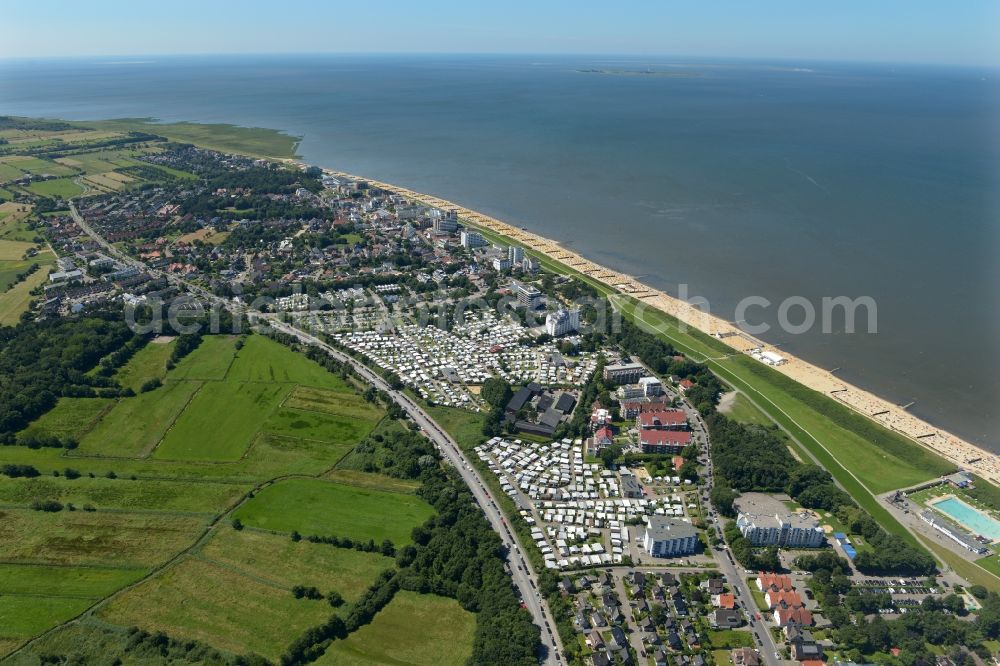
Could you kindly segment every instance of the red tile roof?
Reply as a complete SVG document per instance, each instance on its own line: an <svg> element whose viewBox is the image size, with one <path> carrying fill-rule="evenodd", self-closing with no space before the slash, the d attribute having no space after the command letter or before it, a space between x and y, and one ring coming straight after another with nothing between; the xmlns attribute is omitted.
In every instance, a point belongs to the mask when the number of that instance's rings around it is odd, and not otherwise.
<svg viewBox="0 0 1000 666"><path fill-rule="evenodd" d="M687 445L691 440L691 433L687 431L655 430L643 430L640 434L640 440L641 444L656 445L665 445L669 444L678 445Z"/></svg>

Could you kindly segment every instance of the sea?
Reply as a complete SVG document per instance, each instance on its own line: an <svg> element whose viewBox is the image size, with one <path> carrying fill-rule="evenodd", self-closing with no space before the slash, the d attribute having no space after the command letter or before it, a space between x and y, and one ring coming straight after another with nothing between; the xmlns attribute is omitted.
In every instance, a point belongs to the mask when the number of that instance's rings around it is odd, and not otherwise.
<svg viewBox="0 0 1000 666"><path fill-rule="evenodd" d="M76 119L151 117L166 121L218 122L279 129L303 138L298 151L306 161L435 194L560 241L582 254L675 295L704 298L713 313L735 321L738 305L750 296L757 305L739 311L746 323L773 327L759 337L909 409L921 418L997 452L1000 446L1000 71L987 69L887 64L601 56L287 55L0 60L0 114ZM845 296L875 301L877 332L870 332L863 310L850 333L843 317L822 318L822 299ZM782 318L799 325L810 306L817 322L803 332L778 325Z"/></svg>

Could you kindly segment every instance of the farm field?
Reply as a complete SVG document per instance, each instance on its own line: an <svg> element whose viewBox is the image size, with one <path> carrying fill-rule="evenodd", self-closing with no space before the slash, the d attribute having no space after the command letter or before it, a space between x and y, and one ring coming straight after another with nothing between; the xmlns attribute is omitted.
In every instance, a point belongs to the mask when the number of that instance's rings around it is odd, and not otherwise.
<svg viewBox="0 0 1000 666"><path fill-rule="evenodd" d="M274 130L262 128L248 128L225 124L204 124L183 122L173 123L160 123L148 118L80 122L79 124L97 129L122 132L133 131L146 132L163 136L176 141L193 143L211 149L263 157L284 158L295 157L299 138Z"/></svg>
<svg viewBox="0 0 1000 666"><path fill-rule="evenodd" d="M299 438L330 441L343 440L359 441L371 431L377 421L360 417L342 416L281 407L270 416L264 425L264 429L269 433Z"/></svg>
<svg viewBox="0 0 1000 666"><path fill-rule="evenodd" d="M204 336L200 345L193 351L180 360L174 369L170 372L169 379L220 380L225 378L235 352L236 337L221 335Z"/></svg>
<svg viewBox="0 0 1000 666"><path fill-rule="evenodd" d="M24 432L53 435L61 439L72 438L78 441L90 430L100 417L104 413L115 405L115 401L110 398L78 398L64 397L59 399L55 407L38 418L27 427Z"/></svg>
<svg viewBox="0 0 1000 666"><path fill-rule="evenodd" d="M68 199L79 195L85 191L84 188L77 183L71 178L61 178L57 179L44 181L36 181L27 186L30 191L41 196Z"/></svg>
<svg viewBox="0 0 1000 666"><path fill-rule="evenodd" d="M115 373L114 378L124 387L130 388L138 393L145 382L154 379L163 379L167 373L166 364L176 344L172 340L164 343L150 341L141 349L123 366Z"/></svg>
<svg viewBox="0 0 1000 666"><path fill-rule="evenodd" d="M65 504L72 502L78 509L88 504L100 511L105 509L154 512L199 514L210 517L234 504L249 488L247 484L211 483L205 482L195 483L185 480L134 480L122 478L110 479L102 477L69 479L64 476L11 479L0 477L0 504L30 505L33 501L55 499Z"/></svg>
<svg viewBox="0 0 1000 666"><path fill-rule="evenodd" d="M232 461L240 458L249 446L254 436L289 390L287 386L261 383L239 383L228 379L222 382L206 382L174 422L154 453L156 458L213 461ZM182 385L188 382L170 382L170 386Z"/></svg>
<svg viewBox="0 0 1000 666"><path fill-rule="evenodd" d="M0 646L8 639L13 639L15 644L79 614L93 604L93 600L84 598L35 596L2 594L0 598Z"/></svg>
<svg viewBox="0 0 1000 666"><path fill-rule="evenodd" d="M454 599L400 590L388 605L376 615L372 622L349 635L345 640L334 640L316 664L411 664L421 666L465 663L471 655L475 628L475 615L463 609Z"/></svg>
<svg viewBox="0 0 1000 666"><path fill-rule="evenodd" d="M279 343L260 335L247 337L244 347L239 350L226 378L234 381L247 382L267 382L294 383L299 385L337 390L345 390L348 386L343 380L327 371L321 366L301 355L292 353Z"/></svg>
<svg viewBox="0 0 1000 666"><path fill-rule="evenodd" d="M412 529L421 524L433 514L433 509L419 497L411 494L395 493L346 485L317 479L288 479L264 488L233 514L247 526L282 532L298 531L301 535L332 535L363 540L373 539L377 544L387 538L398 547L410 543Z"/></svg>
<svg viewBox="0 0 1000 666"><path fill-rule="evenodd" d="M219 565L189 557L113 600L96 613L100 619L124 626L138 626L149 631L163 631L172 637L200 640L236 654L255 653L276 661L293 637L328 618L332 610L324 600L297 599L287 590Z"/></svg>
<svg viewBox="0 0 1000 666"><path fill-rule="evenodd" d="M42 565L22 564L0 564L0 596L16 594L42 596L48 595L97 599L141 578L148 570L95 567L51 567Z"/></svg>
<svg viewBox="0 0 1000 666"><path fill-rule="evenodd" d="M322 592L333 590L340 592L347 601L354 601L373 582L380 572L394 567L394 559L375 553L368 553L304 541L294 542L286 536L249 529L237 530L227 527L217 531L209 542L202 547L199 556L236 568L242 572L289 590L296 585L315 586Z"/></svg>
<svg viewBox="0 0 1000 666"><path fill-rule="evenodd" d="M349 388L345 385L337 390L328 390L298 386L289 395L283 403L283 407L299 409L368 420L376 420L382 415L378 408L364 400L362 396L351 393L345 394L344 389Z"/></svg>
<svg viewBox="0 0 1000 666"><path fill-rule="evenodd" d="M82 438L79 449L72 455L98 455L116 457L135 457L148 455L164 436L170 426L201 387L201 382L186 381L182 382L168 382L158 389L132 397L123 398Z"/></svg>
<svg viewBox="0 0 1000 666"><path fill-rule="evenodd" d="M67 511L51 513L26 509L0 509L0 539L5 545L4 558L5 562L63 565L112 565L127 568L153 567L161 564L191 544L204 528L206 521L204 517L139 514L135 513Z"/></svg>
<svg viewBox="0 0 1000 666"><path fill-rule="evenodd" d="M19 321L21 314L27 310L29 304L33 297L30 293L37 287L45 283L49 272L48 268L44 267L27 277L24 281L17 284L0 294L0 326L7 326L14 325Z"/></svg>

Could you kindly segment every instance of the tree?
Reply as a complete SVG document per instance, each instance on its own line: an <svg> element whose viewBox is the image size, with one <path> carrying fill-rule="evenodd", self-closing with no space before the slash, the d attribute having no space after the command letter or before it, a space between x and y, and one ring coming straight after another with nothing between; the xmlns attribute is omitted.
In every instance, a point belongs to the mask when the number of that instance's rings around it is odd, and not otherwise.
<svg viewBox="0 0 1000 666"><path fill-rule="evenodd" d="M512 397L513 393L509 383L498 377L491 377L484 382L480 395L493 409L503 409Z"/></svg>
<svg viewBox="0 0 1000 666"><path fill-rule="evenodd" d="M710 500L722 516L735 517L736 514L734 502L739 497L739 493L732 489L724 485L715 485L710 492Z"/></svg>
<svg viewBox="0 0 1000 666"><path fill-rule="evenodd" d="M242 530L244 526L243 525L242 521L238 518L234 518L231 523L232 527L236 530L238 531Z"/></svg>

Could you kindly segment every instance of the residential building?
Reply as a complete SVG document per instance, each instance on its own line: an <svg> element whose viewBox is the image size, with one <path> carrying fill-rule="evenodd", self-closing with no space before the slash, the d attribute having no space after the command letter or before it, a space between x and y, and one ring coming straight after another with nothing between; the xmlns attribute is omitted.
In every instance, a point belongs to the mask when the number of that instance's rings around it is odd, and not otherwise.
<svg viewBox="0 0 1000 666"><path fill-rule="evenodd" d="M541 292L535 287L531 285L527 285L517 282L514 287L514 292L517 299L518 305L523 306L531 310L537 309L541 304Z"/></svg>
<svg viewBox="0 0 1000 666"><path fill-rule="evenodd" d="M817 520L810 513L803 511L792 511L781 502L767 495L759 493L745 493L736 500L738 512L737 525L743 535L754 546L774 546L790 548L799 548L820 547L825 541L825 535Z"/></svg>
<svg viewBox="0 0 1000 666"><path fill-rule="evenodd" d="M616 384L625 384L636 383L640 377L645 375L645 369L640 363L630 362L631 363L613 364L605 366L603 372L603 379L607 382L612 382Z"/></svg>
<svg viewBox="0 0 1000 666"><path fill-rule="evenodd" d="M539 262L535 259L526 255L523 260L521 265L522 269L525 273L536 273L539 269Z"/></svg>
<svg viewBox="0 0 1000 666"><path fill-rule="evenodd" d="M479 232L466 230L461 232L460 237L460 242L463 248L474 249L488 245L488 242Z"/></svg>
<svg viewBox="0 0 1000 666"><path fill-rule="evenodd" d="M628 498L642 498L644 494L642 487L637 477L631 473L622 472L621 477L622 496Z"/></svg>
<svg viewBox="0 0 1000 666"><path fill-rule="evenodd" d="M653 515L648 517L643 544L646 550L654 557L669 557L693 554L697 549L699 542L696 529L690 524L680 520Z"/></svg>
<svg viewBox="0 0 1000 666"><path fill-rule="evenodd" d="M683 449L691 443L691 433L687 431L644 429L639 432L640 445L643 453L668 454L680 453Z"/></svg>
<svg viewBox="0 0 1000 666"><path fill-rule="evenodd" d="M561 309L554 313L549 313L546 317L545 329L547 334L553 337L556 337L579 330L579 309L573 309L567 310Z"/></svg>
<svg viewBox="0 0 1000 666"><path fill-rule="evenodd" d="M687 415L682 409L661 409L659 410L650 410L640 412L636 418L637 427L643 430L674 430L676 431L687 430L688 426Z"/></svg>
<svg viewBox="0 0 1000 666"><path fill-rule="evenodd" d="M499 257L492 260L492 266L495 271L500 272L509 270L511 268L511 264L509 260L505 257Z"/></svg>
<svg viewBox="0 0 1000 666"><path fill-rule="evenodd" d="M440 212L433 222L432 227L434 233L454 233L458 228L458 218L457 211L451 210L452 211Z"/></svg>
<svg viewBox="0 0 1000 666"><path fill-rule="evenodd" d="M663 395L664 391L662 383L658 378L651 376L641 377L638 382L639 386L642 388L643 396L647 397Z"/></svg>
<svg viewBox="0 0 1000 666"><path fill-rule="evenodd" d="M513 246L508 246L508 259L512 267L521 267L524 257L524 252L521 247Z"/></svg>

